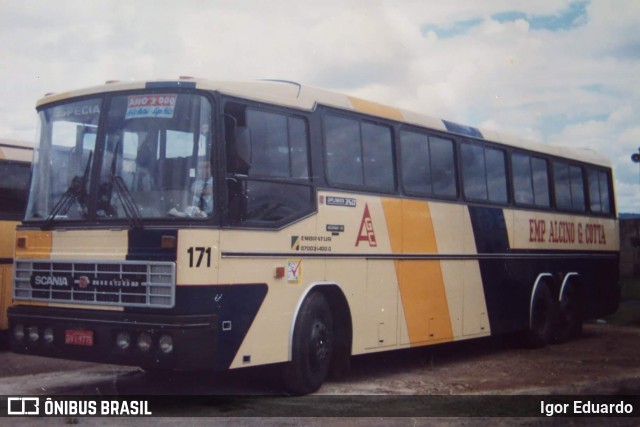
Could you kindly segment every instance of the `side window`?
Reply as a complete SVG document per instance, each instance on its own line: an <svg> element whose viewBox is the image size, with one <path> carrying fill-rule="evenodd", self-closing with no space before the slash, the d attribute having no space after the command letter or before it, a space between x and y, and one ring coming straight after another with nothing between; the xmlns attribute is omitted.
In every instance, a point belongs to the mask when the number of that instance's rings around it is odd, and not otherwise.
<svg viewBox="0 0 640 427"><path fill-rule="evenodd" d="M461 147L463 182L464 194L467 199L473 200L505 203L508 201L507 192L507 184L505 160L505 153L501 150L480 146L468 143L463 143Z"/></svg>
<svg viewBox="0 0 640 427"><path fill-rule="evenodd" d="M304 118L283 112L259 110L240 103L227 103L225 107L225 134L227 153L228 220L229 223L257 227L274 227L288 223L311 211L313 207L313 195L310 177L309 156L308 152L309 140L308 124Z"/></svg>
<svg viewBox="0 0 640 427"><path fill-rule="evenodd" d="M456 193L455 167L453 145L452 141L445 139L411 131L402 131L401 136L401 146L402 182L405 190L410 194L426 196L431 195L451 197L455 197Z"/></svg>
<svg viewBox="0 0 640 427"><path fill-rule="evenodd" d="M532 205L542 207L546 207L550 206L548 182L548 173L547 164L544 159L521 154L513 154L511 157L515 203L519 205Z"/></svg>
<svg viewBox="0 0 640 427"><path fill-rule="evenodd" d="M364 180L365 185L374 189L392 190L395 189L392 144L392 133L390 127L363 122L361 122L361 128L362 150L363 154Z"/></svg>
<svg viewBox="0 0 640 427"><path fill-rule="evenodd" d="M247 109L247 125L251 133L252 147L252 160L248 175L255 176L290 178L308 178L307 132L305 121L299 118L286 116L281 114Z"/></svg>
<svg viewBox="0 0 640 427"><path fill-rule="evenodd" d="M554 184L556 205L559 209L575 211L585 211L584 185L584 180L582 170L580 167L561 162L554 162L553 166L554 176Z"/></svg>
<svg viewBox="0 0 640 427"><path fill-rule="evenodd" d="M328 177L332 183L339 184L358 186L364 185L364 178L363 173L359 123L357 121L335 116L327 116L324 121L325 135L325 144Z"/></svg>
<svg viewBox="0 0 640 427"><path fill-rule="evenodd" d="M373 190L392 191L395 187L393 160L392 135L390 127L363 121L328 114L324 119L325 149L328 179L333 185L340 185L366 187Z"/></svg>
<svg viewBox="0 0 640 427"><path fill-rule="evenodd" d="M593 169L589 169L588 173L590 204L591 211L595 213L608 214L611 212L609 189L609 177L606 172Z"/></svg>

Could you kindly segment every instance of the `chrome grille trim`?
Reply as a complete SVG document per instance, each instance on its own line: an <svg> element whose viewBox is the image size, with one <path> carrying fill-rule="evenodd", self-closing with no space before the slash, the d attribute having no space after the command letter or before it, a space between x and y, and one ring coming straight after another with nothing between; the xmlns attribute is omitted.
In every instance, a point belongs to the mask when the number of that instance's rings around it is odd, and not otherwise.
<svg viewBox="0 0 640 427"><path fill-rule="evenodd" d="M176 265L172 262L88 260L15 259L14 264L14 279L13 296L14 300L116 306L163 308L172 308L175 304L175 287Z"/></svg>

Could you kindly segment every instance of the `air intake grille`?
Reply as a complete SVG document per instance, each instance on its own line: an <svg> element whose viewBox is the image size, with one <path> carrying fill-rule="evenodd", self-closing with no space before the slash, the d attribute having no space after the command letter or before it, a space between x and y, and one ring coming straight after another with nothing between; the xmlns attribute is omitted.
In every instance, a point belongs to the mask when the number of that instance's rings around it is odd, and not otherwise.
<svg viewBox="0 0 640 427"><path fill-rule="evenodd" d="M167 262L127 261L102 261L98 262L84 261L16 260L14 264L14 286L13 295L16 300L25 300L83 304L170 308L175 305L175 263Z"/></svg>

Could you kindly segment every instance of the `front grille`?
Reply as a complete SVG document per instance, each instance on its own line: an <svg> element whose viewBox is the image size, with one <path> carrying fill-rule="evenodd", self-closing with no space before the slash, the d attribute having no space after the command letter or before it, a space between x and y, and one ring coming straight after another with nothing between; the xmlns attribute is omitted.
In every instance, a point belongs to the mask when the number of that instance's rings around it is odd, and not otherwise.
<svg viewBox="0 0 640 427"><path fill-rule="evenodd" d="M17 300L60 302L69 302L81 304L130 306L162 308L172 308L175 304L175 263L167 262L125 261L102 261L98 262L84 261L16 260L14 264L14 282L13 297Z"/></svg>

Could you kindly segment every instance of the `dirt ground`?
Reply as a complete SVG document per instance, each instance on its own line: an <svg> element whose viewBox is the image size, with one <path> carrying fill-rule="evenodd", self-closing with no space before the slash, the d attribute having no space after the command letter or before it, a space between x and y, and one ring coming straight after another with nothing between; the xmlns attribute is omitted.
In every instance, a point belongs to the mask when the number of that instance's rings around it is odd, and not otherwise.
<svg viewBox="0 0 640 427"><path fill-rule="evenodd" d="M357 357L352 364L352 370L347 378L327 383L319 392L325 394L476 394L640 394L640 302L626 302L614 317L586 323L582 338L570 342L537 349L518 348L508 339L495 338L458 343L435 347L363 357L361 362Z"/></svg>
<svg viewBox="0 0 640 427"><path fill-rule="evenodd" d="M166 381L152 380L139 368L75 362L14 354L6 351L0 352L0 395L83 395L147 396L152 395L197 395L179 402L176 414L168 418L137 419L83 418L45 418L21 419L21 425L67 424L98 425L210 425L213 416L217 425L263 426L268 425L345 425L350 427L400 425L470 426L491 424L500 426L521 425L606 425L627 426L638 425L637 418L512 418L473 418L448 415L443 418L424 418L424 408L412 406L412 396L454 395L455 410L466 409L467 400L455 400L490 395L534 395L546 400L551 395L611 395L632 395L636 400L640 392L640 301L624 303L614 317L585 323L583 338L538 349L524 349L515 346L510 340L491 338L437 346L353 357L349 374L341 378L328 380L311 402L278 396L257 401L244 398L249 395L275 395L282 393L274 367L242 369L213 375L199 373L179 375ZM392 417L362 414L363 400L375 394L373 402L383 403L391 397L393 404L406 405L408 409ZM338 417L333 411L320 418L301 418L318 403L330 406L333 401L345 408ZM298 418L262 418L263 414L276 413ZM352 410L359 413L358 418L342 418Z"/></svg>
<svg viewBox="0 0 640 427"><path fill-rule="evenodd" d="M615 316L585 324L583 336L571 342L534 349L518 348L510 339L490 338L415 349L352 357L351 370L344 377L328 380L316 394L329 395L372 395L539 394L640 394L640 301L624 302ZM282 392L278 385L278 371L272 367L243 369L219 374L183 374L166 382L149 382L144 372L136 368L68 361L30 356L21 356L5 351L0 353L0 392L50 393L57 389L61 394L84 393L99 389L102 381L109 386L99 392L105 394L188 394L233 395L278 394ZM78 378L66 386L59 381L72 373Z"/></svg>

